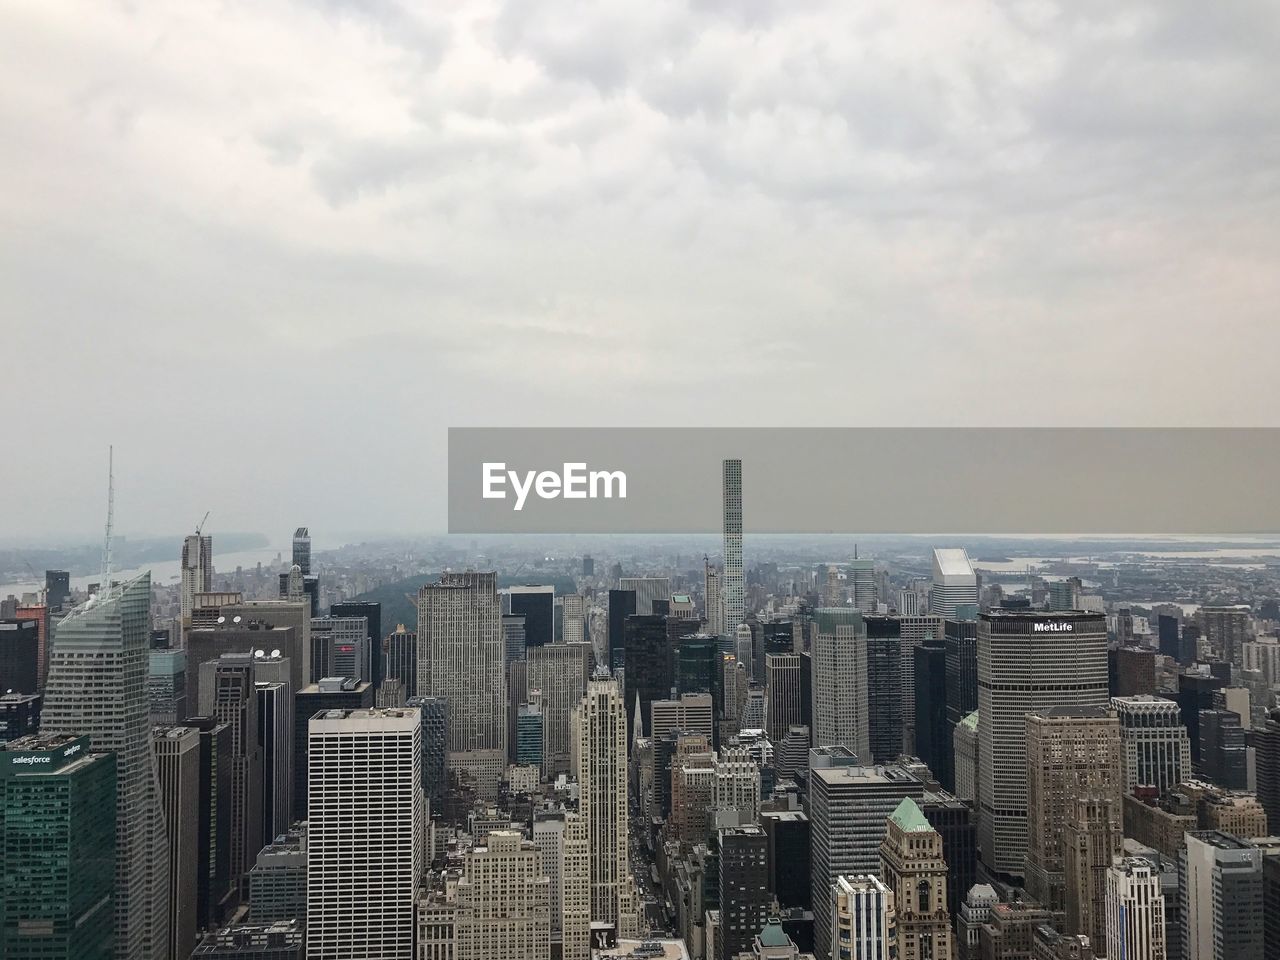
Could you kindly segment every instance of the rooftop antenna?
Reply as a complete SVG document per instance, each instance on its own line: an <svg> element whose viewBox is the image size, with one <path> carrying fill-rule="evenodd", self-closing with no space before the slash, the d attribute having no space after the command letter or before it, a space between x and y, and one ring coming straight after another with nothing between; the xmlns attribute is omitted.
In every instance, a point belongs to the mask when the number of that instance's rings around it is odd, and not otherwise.
<svg viewBox="0 0 1280 960"><path fill-rule="evenodd" d="M113 524L114 500L113 445L109 445L108 499L102 563L101 582L99 590L99 598L105 598L110 595L111 583Z"/></svg>

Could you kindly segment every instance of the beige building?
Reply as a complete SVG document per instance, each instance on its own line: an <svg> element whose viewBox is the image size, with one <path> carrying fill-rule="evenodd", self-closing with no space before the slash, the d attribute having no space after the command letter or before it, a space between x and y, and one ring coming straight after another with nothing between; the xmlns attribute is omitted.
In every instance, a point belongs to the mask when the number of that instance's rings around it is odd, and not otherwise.
<svg viewBox="0 0 1280 960"><path fill-rule="evenodd" d="M880 847L881 877L893 894L896 912L898 960L952 960L954 953L951 923L947 907L947 865L943 856L942 838L932 827L914 800L905 797L888 820L886 836Z"/></svg>
<svg viewBox="0 0 1280 960"><path fill-rule="evenodd" d="M1063 832L1066 926L1067 935L1086 935L1099 953L1106 942L1106 898L1107 872L1114 860L1122 854L1123 835L1120 804L1115 797L1076 798L1068 810Z"/></svg>
<svg viewBox="0 0 1280 960"><path fill-rule="evenodd" d="M1123 757L1119 723L1115 713L1104 707L1061 707L1027 715L1025 722L1028 844L1025 865L1026 892L1048 910L1061 913L1066 907L1064 828L1078 798L1112 800L1118 821L1123 784Z"/></svg>
<svg viewBox="0 0 1280 960"><path fill-rule="evenodd" d="M489 832L486 845L473 847L466 855L463 875L456 887L455 944L454 960L550 960L550 881L541 868L541 853L534 843L524 840L519 831L500 830Z"/></svg>

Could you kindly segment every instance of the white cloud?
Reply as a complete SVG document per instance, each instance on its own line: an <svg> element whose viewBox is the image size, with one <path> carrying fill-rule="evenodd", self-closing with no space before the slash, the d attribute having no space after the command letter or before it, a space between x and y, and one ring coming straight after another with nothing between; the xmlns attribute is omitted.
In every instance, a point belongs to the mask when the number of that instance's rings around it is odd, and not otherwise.
<svg viewBox="0 0 1280 960"><path fill-rule="evenodd" d="M452 423L1266 423L1274 420L1277 183L1280 16L1267 0L1207 5L1190 0L867 3L724 0L290 3L285 0L34 4L0 0L0 183L0 313L8 361L3 394L39 464L16 479L14 529L89 529L99 510L75 435L118 439L146 505L134 523L165 530L216 500L229 526L262 527L301 512L346 527L435 527L442 517L443 428ZM355 434L379 469L331 474L324 450ZM399 480L381 497L378 470L422 476L421 495L408 503ZM207 436L224 437L225 456L208 461Z"/></svg>

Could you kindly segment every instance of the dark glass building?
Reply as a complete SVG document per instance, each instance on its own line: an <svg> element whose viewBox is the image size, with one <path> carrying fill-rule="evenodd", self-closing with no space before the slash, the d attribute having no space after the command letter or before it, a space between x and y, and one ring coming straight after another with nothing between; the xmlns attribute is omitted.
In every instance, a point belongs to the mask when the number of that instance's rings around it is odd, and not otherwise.
<svg viewBox="0 0 1280 960"><path fill-rule="evenodd" d="M34 619L0 618L0 693L11 692L32 694L39 690L39 666L40 656L39 625Z"/></svg>
<svg viewBox="0 0 1280 960"><path fill-rule="evenodd" d="M810 824L806 814L798 810L762 811L761 824L767 837L769 889L783 908L809 909L811 888L810 851Z"/></svg>
<svg viewBox="0 0 1280 960"><path fill-rule="evenodd" d="M337 618L347 618L362 617L366 618L368 643L370 653L371 681L376 692L386 675L386 668L383 658L383 638L380 603L371 601L346 601L330 605L329 616Z"/></svg>
<svg viewBox="0 0 1280 960"><path fill-rule="evenodd" d="M59 610L70 596L70 573L65 570L46 570L45 576L46 592L46 606L51 610Z"/></svg>
<svg viewBox="0 0 1280 960"><path fill-rule="evenodd" d="M0 695L0 746L8 742L38 731L43 697L39 694L10 693Z"/></svg>
<svg viewBox="0 0 1280 960"><path fill-rule="evenodd" d="M295 697L294 750L292 761L294 780L293 801L295 821L307 819L307 785L309 720L319 712L335 709L352 710L374 706L374 690L370 683L347 678L326 678L317 684L312 684L302 689Z"/></svg>
<svg viewBox="0 0 1280 960"><path fill-rule="evenodd" d="M235 888L231 882L232 804L232 732L230 726L210 717L189 717L178 725L196 728L200 733L199 830L197 885L196 926L200 928L209 927L229 919L236 905Z"/></svg>
<svg viewBox="0 0 1280 960"><path fill-rule="evenodd" d="M1228 681L1218 677L1193 674L1179 674L1179 689L1174 699L1178 702L1182 723L1187 729L1192 755L1193 763L1198 764L1201 758L1200 715L1201 711L1215 709L1214 692L1226 686Z"/></svg>
<svg viewBox="0 0 1280 960"><path fill-rule="evenodd" d="M396 630L384 637L380 645L383 649L381 670L383 680L397 680L401 682L406 698L415 696L417 692L417 636L415 632L409 631L402 625L398 625Z"/></svg>
<svg viewBox="0 0 1280 960"><path fill-rule="evenodd" d="M625 648L624 641L625 624L628 618L636 614L636 591L632 590L610 589L608 597L608 638L609 665L611 669L621 667Z"/></svg>
<svg viewBox="0 0 1280 960"><path fill-rule="evenodd" d="M636 615L627 618L624 628L624 702L628 726L628 745L633 741L635 704L639 700L641 712L647 725L652 700L669 698L674 682L672 658L667 631L667 618L656 615Z"/></svg>
<svg viewBox="0 0 1280 960"><path fill-rule="evenodd" d="M1197 768L1201 775L1223 788L1231 790L1248 790L1246 733L1241 724L1241 718L1237 713L1224 709L1200 710L1199 721L1200 758Z"/></svg>
<svg viewBox="0 0 1280 960"><path fill-rule="evenodd" d="M1166 614L1159 614L1157 618L1157 630L1159 649L1161 655L1178 660L1180 653L1180 622L1178 617Z"/></svg>
<svg viewBox="0 0 1280 960"><path fill-rule="evenodd" d="M116 764L114 754L92 753L88 737L32 736L10 742L0 754L0 846L4 868L0 881L0 955L8 960L108 960L113 956L116 829Z"/></svg>
<svg viewBox="0 0 1280 960"><path fill-rule="evenodd" d="M914 649L916 755L926 763L935 779L944 785L954 780L952 765L953 756L951 730L947 722L946 661L944 641L930 639Z"/></svg>
<svg viewBox="0 0 1280 960"><path fill-rule="evenodd" d="M942 838L944 858L948 869L948 910L953 920L959 916L959 909L969 890L976 883L977 861L977 835L971 807L947 792L925 793L918 805L930 824Z"/></svg>
<svg viewBox="0 0 1280 960"><path fill-rule="evenodd" d="M447 702L445 698L435 697L415 697L408 700L407 706L416 707L421 711L423 762L422 770L424 791L429 799L431 812L438 811L448 787L446 767L446 752L448 732L447 719Z"/></svg>
<svg viewBox="0 0 1280 960"><path fill-rule="evenodd" d="M692 634L680 637L674 649L674 684L677 695L689 693L706 693L711 695L713 700L713 718L721 715L723 703L723 680L722 655L719 649L717 637L706 634Z"/></svg>
<svg viewBox="0 0 1280 960"><path fill-rule="evenodd" d="M903 753L904 718L903 713L901 620L895 617L863 616L867 634L867 677L869 730L872 760L877 763L891 762Z"/></svg>
<svg viewBox="0 0 1280 960"><path fill-rule="evenodd" d="M525 616L525 638L527 647L542 646L554 643L554 592L549 586L544 590L530 590L526 588L515 587L510 590L511 614Z"/></svg>

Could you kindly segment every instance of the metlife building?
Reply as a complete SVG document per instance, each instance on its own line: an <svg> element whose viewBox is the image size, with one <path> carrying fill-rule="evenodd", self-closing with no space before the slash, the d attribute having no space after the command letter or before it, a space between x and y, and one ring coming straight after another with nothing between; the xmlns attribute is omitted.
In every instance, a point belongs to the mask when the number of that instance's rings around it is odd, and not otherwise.
<svg viewBox="0 0 1280 960"><path fill-rule="evenodd" d="M1058 707L1105 707L1109 704L1106 623L1104 614L1079 611L994 610L979 615L977 634L979 775L978 779L979 851L985 869L999 878L1017 881L1022 877L1027 846L1027 793L1026 716L1030 713L1042 713Z"/></svg>

